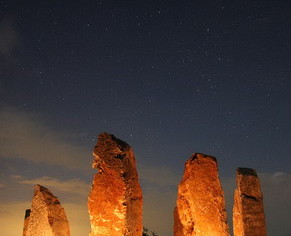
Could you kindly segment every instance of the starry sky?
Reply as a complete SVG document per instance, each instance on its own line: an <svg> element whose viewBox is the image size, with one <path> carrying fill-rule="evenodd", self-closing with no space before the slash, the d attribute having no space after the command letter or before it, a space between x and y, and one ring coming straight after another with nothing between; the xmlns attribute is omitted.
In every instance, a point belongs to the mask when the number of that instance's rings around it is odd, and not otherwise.
<svg viewBox="0 0 291 236"><path fill-rule="evenodd" d="M42 1L32 1L0 0L0 198L1 202L0 225L6 236L15 236L21 234L25 208L30 208L33 185L39 183L49 188L58 197L65 208L71 225L72 236L88 235L89 230L86 203L92 177L95 172L91 167L92 151L99 133L106 131L129 143L134 149L144 196L144 225L162 236L172 236L173 212L178 184L182 176L185 161L195 152L210 154L217 158L219 165L219 173L224 188L230 226L233 192L235 185L235 171L238 166L256 168L261 180L265 203L268 234L274 236L286 236L291 234L291 141L291 112L290 108L291 98L291 2L287 0L179 1L152 0L142 1Z"/></svg>

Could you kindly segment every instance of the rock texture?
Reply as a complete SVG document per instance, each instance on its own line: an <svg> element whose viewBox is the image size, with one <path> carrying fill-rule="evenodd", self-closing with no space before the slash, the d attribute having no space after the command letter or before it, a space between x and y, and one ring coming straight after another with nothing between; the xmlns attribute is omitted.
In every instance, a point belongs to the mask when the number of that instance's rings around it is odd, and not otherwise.
<svg viewBox="0 0 291 236"><path fill-rule="evenodd" d="M227 217L225 209L225 204L223 192L218 175L217 160L213 157L197 153L192 155L192 156L185 164L185 168L184 175L178 187L177 205L174 212L174 236L229 236L229 231L227 221Z"/></svg>
<svg viewBox="0 0 291 236"><path fill-rule="evenodd" d="M265 219L263 205L263 198L260 186L260 182L255 170L247 168L238 168L236 174L236 178L237 188L234 195L233 220L233 228L235 236L265 236L266 232Z"/></svg>
<svg viewBox="0 0 291 236"><path fill-rule="evenodd" d="M24 223L23 232L23 236L26 236L27 235L27 231L28 227L29 218L31 211L32 210L28 209L25 211Z"/></svg>
<svg viewBox="0 0 291 236"><path fill-rule="evenodd" d="M31 209L26 210L24 223L23 236L70 236L70 232L69 225L65 212L58 199L46 188L37 184L34 189L34 195L32 201L32 205Z"/></svg>
<svg viewBox="0 0 291 236"><path fill-rule="evenodd" d="M112 135L111 134L103 133L98 136L98 141L93 153L94 159L92 167L98 169L98 173L95 174L88 200L88 207L91 225L91 229L90 236L142 236L142 192L138 180L138 176L136 168L136 164L134 154L132 149L128 144Z"/></svg>

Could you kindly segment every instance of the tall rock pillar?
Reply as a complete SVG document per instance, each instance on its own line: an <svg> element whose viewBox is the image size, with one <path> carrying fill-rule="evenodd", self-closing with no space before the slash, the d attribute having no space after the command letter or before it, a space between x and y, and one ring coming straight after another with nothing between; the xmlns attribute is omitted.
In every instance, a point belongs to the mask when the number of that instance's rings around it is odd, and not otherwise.
<svg viewBox="0 0 291 236"><path fill-rule="evenodd" d="M223 191L219 180L217 162L215 157L207 156L202 154L196 153L185 163L185 168L184 175L178 187L178 193L175 211L174 212L174 236L229 236L229 231L227 221L227 217L225 209L225 204Z"/></svg>
<svg viewBox="0 0 291 236"><path fill-rule="evenodd" d="M42 235L49 236L70 236L70 232L69 225L65 212L58 199L46 188L37 184L34 189L34 195L32 201L32 205L31 209L26 210L25 214L25 218L23 232L23 236L38 236Z"/></svg>
<svg viewBox="0 0 291 236"><path fill-rule="evenodd" d="M98 170L94 177L90 193L88 199L88 205L91 227L90 236L142 236L142 192L138 180L138 176L136 168L136 164L134 154L132 149L128 144L112 135L107 133L103 133L98 136L98 141L93 153L94 159L92 167Z"/></svg>
<svg viewBox="0 0 291 236"><path fill-rule="evenodd" d="M233 220L234 236L266 236L266 229L264 212L263 203L263 198L260 186L260 182L255 170L247 168L238 168L236 172L236 180L237 188L234 194Z"/></svg>

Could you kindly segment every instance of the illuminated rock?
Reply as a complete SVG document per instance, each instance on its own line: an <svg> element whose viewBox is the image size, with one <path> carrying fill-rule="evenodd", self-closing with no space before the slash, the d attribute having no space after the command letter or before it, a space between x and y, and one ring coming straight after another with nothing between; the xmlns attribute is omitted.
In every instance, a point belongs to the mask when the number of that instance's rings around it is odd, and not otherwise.
<svg viewBox="0 0 291 236"><path fill-rule="evenodd" d="M142 192L138 180L135 159L132 148L126 143L110 134L104 133L98 136L98 141L93 153L94 159L92 167L98 169L98 173L95 174L88 200L88 207L91 225L91 229L90 236L142 236Z"/></svg>
<svg viewBox="0 0 291 236"><path fill-rule="evenodd" d="M235 236L266 236L266 231L265 220L263 204L263 198L260 186L260 182L255 170L247 168L238 168L236 174L236 178L237 188L234 195L233 220L233 228Z"/></svg>
<svg viewBox="0 0 291 236"><path fill-rule="evenodd" d="M28 226L29 218L31 211L30 209L27 209L25 212L24 224L23 231L23 236L27 236L27 230Z"/></svg>
<svg viewBox="0 0 291 236"><path fill-rule="evenodd" d="M185 168L184 175L178 187L177 205L174 212L174 236L229 236L229 231L227 221L227 217L225 209L225 204L223 192L219 178L218 173L217 160L213 157L197 153L192 155L192 156L185 164Z"/></svg>
<svg viewBox="0 0 291 236"><path fill-rule="evenodd" d="M46 188L37 184L34 189L34 195L32 201L32 205L31 210L26 210L24 225L23 236L41 236L39 235L48 236L70 236L70 232L69 225L65 212L58 199Z"/></svg>

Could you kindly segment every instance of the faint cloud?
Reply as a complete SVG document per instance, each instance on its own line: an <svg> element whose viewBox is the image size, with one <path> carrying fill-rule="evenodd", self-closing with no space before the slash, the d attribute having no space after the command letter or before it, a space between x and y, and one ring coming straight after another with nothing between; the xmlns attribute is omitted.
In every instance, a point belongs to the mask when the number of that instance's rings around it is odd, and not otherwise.
<svg viewBox="0 0 291 236"><path fill-rule="evenodd" d="M71 236L89 235L90 229L90 224L88 211L87 204L87 199L86 197L85 201L74 203L70 203L66 202L62 203L63 208L64 207L70 226Z"/></svg>
<svg viewBox="0 0 291 236"><path fill-rule="evenodd" d="M22 226L23 228L25 210L29 208L31 204L32 203L27 201L25 202L21 201L23 202L9 202L2 205L1 204L0 211L0 221L1 235L9 236L22 235Z"/></svg>
<svg viewBox="0 0 291 236"><path fill-rule="evenodd" d="M11 18L5 18L1 20L0 21L0 56L7 55L11 53L12 51L16 49L19 44L19 35L16 29L15 25L15 21Z"/></svg>
<svg viewBox="0 0 291 236"><path fill-rule="evenodd" d="M155 232L159 235L168 236L172 235L173 221L173 212L175 205L177 193L177 189L175 187L171 188L162 189L158 187L144 187L143 190L144 205L143 206L143 222L144 226L150 230Z"/></svg>
<svg viewBox="0 0 291 236"><path fill-rule="evenodd" d="M18 175L11 175L11 178L14 179L22 179L22 176Z"/></svg>
<svg viewBox="0 0 291 236"><path fill-rule="evenodd" d="M275 178L279 178L284 177L282 178L286 177L286 173L282 172L277 172L273 174L272 177Z"/></svg>
<svg viewBox="0 0 291 236"><path fill-rule="evenodd" d="M62 166L74 169L87 169L90 167L91 157L90 150L83 146L77 145L71 141L71 134L62 133L53 129L48 126L38 117L30 113L21 111L21 110L10 107L0 107L0 158L19 158L36 162Z"/></svg>
<svg viewBox="0 0 291 236"><path fill-rule="evenodd" d="M0 188L6 187L5 186L5 185L1 183L0 184Z"/></svg>
<svg viewBox="0 0 291 236"><path fill-rule="evenodd" d="M24 179L23 177L17 178L13 177L18 181L15 182L22 184L34 185L39 184L50 189L54 189L58 191L67 193L80 195L85 196L87 196L89 192L90 186L90 185L84 182L79 179L61 180L51 177L47 176L43 176L43 177L32 179Z"/></svg>
<svg viewBox="0 0 291 236"><path fill-rule="evenodd" d="M261 181L261 186L264 198L264 203L267 225L268 235L286 235L290 234L291 230L290 220L291 218L291 173L281 172L277 172L273 173L258 173Z"/></svg>
<svg viewBox="0 0 291 236"><path fill-rule="evenodd" d="M179 176L175 171L168 167L162 166L142 166L139 169L139 175L141 179L143 190L144 205L143 208L143 215L144 226L160 235L168 236L172 235L173 219L173 210L175 206L176 197L177 193L177 186L182 176Z"/></svg>
<svg viewBox="0 0 291 236"><path fill-rule="evenodd" d="M170 168L169 167L157 166L142 166L139 170L139 174L142 180L143 181L148 184L151 184L159 186L175 186L179 183L181 176L180 176L174 171Z"/></svg>

